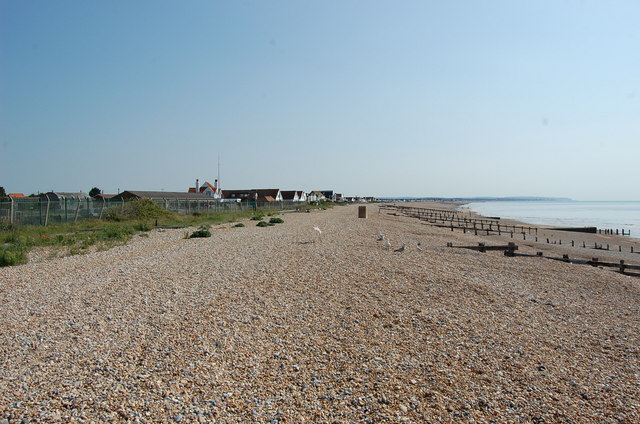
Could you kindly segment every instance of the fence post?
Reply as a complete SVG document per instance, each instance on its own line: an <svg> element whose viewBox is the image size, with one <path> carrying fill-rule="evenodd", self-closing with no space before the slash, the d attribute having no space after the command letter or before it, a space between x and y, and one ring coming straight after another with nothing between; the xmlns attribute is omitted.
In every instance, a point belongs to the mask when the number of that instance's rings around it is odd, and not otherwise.
<svg viewBox="0 0 640 424"><path fill-rule="evenodd" d="M14 201L12 197L9 197L10 201L10 214L9 216L10 224L13 224L14 222Z"/></svg>
<svg viewBox="0 0 640 424"><path fill-rule="evenodd" d="M50 205L50 200L48 195L46 193L45 195L47 199L47 204L45 216L45 221L44 226L47 226L48 224L49 209Z"/></svg>
<svg viewBox="0 0 640 424"><path fill-rule="evenodd" d="M78 217L79 213L79 211L81 203L81 199L80 198L76 198L77 204L74 218L74 222L77 222Z"/></svg>

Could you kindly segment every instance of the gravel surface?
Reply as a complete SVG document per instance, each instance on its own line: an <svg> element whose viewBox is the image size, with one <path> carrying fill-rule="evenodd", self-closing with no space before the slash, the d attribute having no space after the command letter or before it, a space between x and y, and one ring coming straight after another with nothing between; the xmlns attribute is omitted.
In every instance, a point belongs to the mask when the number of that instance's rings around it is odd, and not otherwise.
<svg viewBox="0 0 640 424"><path fill-rule="evenodd" d="M95 422L346 423L353 422L640 423L640 279L606 270L536 258L508 258L499 253L446 248L446 242L477 244L479 237L425 225L415 219L379 213L377 206L369 205L367 219L358 219L356 206L337 207L322 212L281 214L285 223L261 229L248 220L242 229L228 224L212 228L211 239L184 239L185 230L158 230L111 250L0 269L0 424L27 422ZM390 242L390 248L375 238L381 231ZM394 252L405 242L405 252Z"/></svg>

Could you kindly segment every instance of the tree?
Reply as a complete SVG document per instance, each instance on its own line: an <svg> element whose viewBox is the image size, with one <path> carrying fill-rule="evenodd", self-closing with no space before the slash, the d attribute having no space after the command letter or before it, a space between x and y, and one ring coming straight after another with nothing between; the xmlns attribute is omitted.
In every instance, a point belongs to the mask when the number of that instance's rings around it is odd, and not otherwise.
<svg viewBox="0 0 640 424"><path fill-rule="evenodd" d="M95 187L89 191L89 196L93 197L101 193L101 190L99 188Z"/></svg>
<svg viewBox="0 0 640 424"><path fill-rule="evenodd" d="M7 196L6 192L4 188L5 187L0 186L0 198L3 198Z"/></svg>

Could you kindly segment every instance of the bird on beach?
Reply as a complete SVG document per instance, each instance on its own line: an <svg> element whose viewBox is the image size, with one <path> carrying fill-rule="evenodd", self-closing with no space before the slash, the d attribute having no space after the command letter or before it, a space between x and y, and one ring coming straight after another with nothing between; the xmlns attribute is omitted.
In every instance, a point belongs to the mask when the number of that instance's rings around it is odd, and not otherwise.
<svg viewBox="0 0 640 424"><path fill-rule="evenodd" d="M321 229L316 226L315 226L312 228L319 233L320 236L322 233Z"/></svg>
<svg viewBox="0 0 640 424"><path fill-rule="evenodd" d="M402 243L404 244L399 248L393 251L396 252L404 252L406 248L406 243Z"/></svg>
<svg viewBox="0 0 640 424"><path fill-rule="evenodd" d="M422 251L421 244L421 242L418 242L416 246L417 250Z"/></svg>
<svg viewBox="0 0 640 424"><path fill-rule="evenodd" d="M385 239L385 237L383 233L379 233L377 236L377 241L384 241Z"/></svg>
<svg viewBox="0 0 640 424"><path fill-rule="evenodd" d="M390 250L391 246L391 244L389 240L387 239L385 239L385 243L384 243L386 247L387 250Z"/></svg>

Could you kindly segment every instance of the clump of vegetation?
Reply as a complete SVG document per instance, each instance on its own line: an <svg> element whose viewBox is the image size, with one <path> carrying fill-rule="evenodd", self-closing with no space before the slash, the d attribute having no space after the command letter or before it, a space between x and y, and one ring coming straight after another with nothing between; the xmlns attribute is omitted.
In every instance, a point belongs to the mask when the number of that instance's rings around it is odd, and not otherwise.
<svg viewBox="0 0 640 424"><path fill-rule="evenodd" d="M209 230L210 226L206 225L201 225L199 228L190 235L190 238L202 238L211 237L211 233Z"/></svg>
<svg viewBox="0 0 640 424"><path fill-rule="evenodd" d="M259 227L264 227L273 226L276 224L265 222L267 221L261 221L256 225Z"/></svg>
<svg viewBox="0 0 640 424"><path fill-rule="evenodd" d="M110 207L110 208L106 210L104 216L106 220L119 222L133 220L149 220L162 218L170 216L171 213L149 199L139 199L126 202L122 205Z"/></svg>
<svg viewBox="0 0 640 424"><path fill-rule="evenodd" d="M233 226L235 227L245 227L245 224L241 223L238 223Z"/></svg>
<svg viewBox="0 0 640 424"><path fill-rule="evenodd" d="M17 245L9 245L0 247L0 267L17 265L27 263L27 248L23 246Z"/></svg>
<svg viewBox="0 0 640 424"><path fill-rule="evenodd" d="M274 224L280 223L284 223L284 220L280 218L274 217L269 220L269 223Z"/></svg>
<svg viewBox="0 0 640 424"><path fill-rule="evenodd" d="M253 216L249 219L256 221L260 221L263 220L264 216L263 215L259 215L257 216Z"/></svg>

